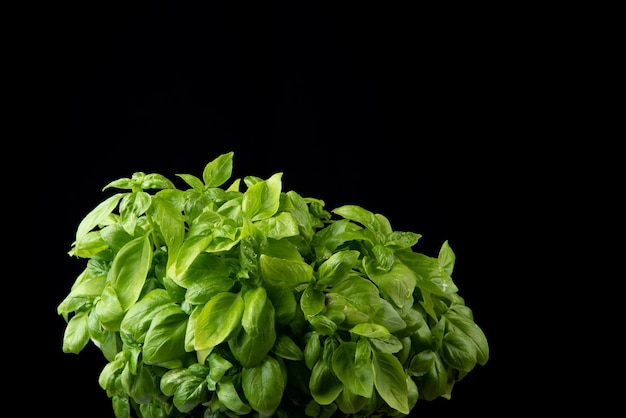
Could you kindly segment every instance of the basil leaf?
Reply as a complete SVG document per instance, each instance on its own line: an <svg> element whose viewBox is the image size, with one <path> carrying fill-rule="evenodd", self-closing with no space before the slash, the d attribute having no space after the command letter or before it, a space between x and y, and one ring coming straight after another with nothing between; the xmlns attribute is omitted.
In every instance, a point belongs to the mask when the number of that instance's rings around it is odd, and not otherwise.
<svg viewBox="0 0 626 418"><path fill-rule="evenodd" d="M472 348L466 347L469 352L474 353L475 361L479 364L484 365L488 361L489 355L489 346L485 335L481 328L469 317L456 314L450 309L445 316L447 325L453 333L453 335L462 336L474 346Z"/></svg>
<svg viewBox="0 0 626 418"><path fill-rule="evenodd" d="M109 274L109 279L111 287L115 291L121 307L124 312L128 310L139 298L152 262L152 257L153 253L151 244L148 233L143 236L132 240L122 247L114 259Z"/></svg>
<svg viewBox="0 0 626 418"><path fill-rule="evenodd" d="M187 238L183 243L179 251L176 255L176 261L172 268L174 270L168 272L172 279L180 286L185 287L185 283L182 278L186 273L187 270L199 255L207 249L213 238L211 235L201 236L203 235L196 235Z"/></svg>
<svg viewBox="0 0 626 418"><path fill-rule="evenodd" d="M408 372L416 376L416 383L419 390L420 397L426 400L433 400L441 396L446 396L449 392L448 384L449 378L444 364L438 354L429 350L418 353L409 364Z"/></svg>
<svg viewBox="0 0 626 418"><path fill-rule="evenodd" d="M325 295L322 290L316 289L314 284L310 283L305 289L302 294L300 300L300 306L303 312L306 317L311 317L320 313L324 309L325 305Z"/></svg>
<svg viewBox="0 0 626 418"><path fill-rule="evenodd" d="M225 183L231 176L233 167L233 160L234 152L229 152L220 155L205 166L203 172L203 180L206 187L218 187Z"/></svg>
<svg viewBox="0 0 626 418"><path fill-rule="evenodd" d="M273 415L280 404L286 387L287 380L287 376L278 360L270 356L266 356L257 366L250 368L244 368L242 371L242 385L244 393L251 407L258 412L268 417Z"/></svg>
<svg viewBox="0 0 626 418"><path fill-rule="evenodd" d="M170 305L158 311L150 323L150 327L147 332L143 346L143 361L147 364L152 364L168 368L181 367L186 353L185 348L185 339L188 315L183 312L181 308L175 305Z"/></svg>
<svg viewBox="0 0 626 418"><path fill-rule="evenodd" d="M375 375L375 386L378 393L387 404L396 410L404 414L409 414L408 397L408 390L406 382L406 374L402 366L396 357L392 354L373 352L373 363Z"/></svg>
<svg viewBox="0 0 626 418"><path fill-rule="evenodd" d="M320 405L327 405L332 403L340 394L344 387L343 383L339 380L332 370L324 360L320 358L315 364L311 372L309 387L313 399Z"/></svg>
<svg viewBox="0 0 626 418"><path fill-rule="evenodd" d="M256 336L260 331L265 320L270 320L273 329L274 311L273 307L270 307L271 303L267 297L267 293L264 287L257 287L249 290L244 293L244 311L242 317L241 323L246 332L252 336Z"/></svg>
<svg viewBox="0 0 626 418"><path fill-rule="evenodd" d="M209 389L214 390L216 389L216 383L220 382L222 377L224 376L227 371L233 367L233 364L218 354L212 353L208 356L207 360L209 367L209 374L207 378Z"/></svg>
<svg viewBox="0 0 626 418"><path fill-rule="evenodd" d="M70 319L64 332L62 349L64 353L78 353L86 346L89 341L88 322L87 324L88 317L85 312L79 312Z"/></svg>
<svg viewBox="0 0 626 418"><path fill-rule="evenodd" d="M251 407L243 402L234 385L230 376L222 378L217 385L217 389L216 391L218 398L223 405L238 415L244 415L250 413Z"/></svg>
<svg viewBox="0 0 626 418"><path fill-rule="evenodd" d="M305 363L308 368L312 369L317 362L320 357L322 351L321 348L320 334L316 332L312 332L309 337L305 345L304 354Z"/></svg>
<svg viewBox="0 0 626 418"><path fill-rule="evenodd" d="M280 202L280 196L282 185L281 178L283 173L276 173L268 179L264 181L259 181L249 187L243 196L242 205L242 210L244 215L253 221L256 221L269 218L275 214L278 210Z"/></svg>
<svg viewBox="0 0 626 418"><path fill-rule="evenodd" d="M359 366L356 362L357 342L342 342L332 355L332 370L337 377L345 386L350 391L355 394L368 398L372 396L374 385L374 375L371 361L361 361Z"/></svg>
<svg viewBox="0 0 626 418"><path fill-rule="evenodd" d="M289 288L293 288L298 285L303 283L307 283L311 281L313 277L313 268L308 264L304 262L284 259L261 254L259 261L263 278L268 285Z"/></svg>
<svg viewBox="0 0 626 418"><path fill-rule="evenodd" d="M378 287L383 294L398 307L403 307L407 301L412 301L414 291L416 283L416 277L412 270L400 262L396 262L390 270L386 271L378 269L378 264L375 259L369 258L364 258L364 267L369 277Z"/></svg>
<svg viewBox="0 0 626 418"><path fill-rule="evenodd" d="M276 331L274 317L274 309L271 303L265 296L264 290L261 292L255 291L253 298L257 297L257 302L263 298L263 303L253 303L254 316L252 318L246 307L243 317L250 317L245 321L250 324L247 327L254 332L250 333L242 326L238 333L232 338L228 340L228 345L236 359L245 367L253 367L259 364L271 349L276 341Z"/></svg>
<svg viewBox="0 0 626 418"><path fill-rule="evenodd" d="M320 265L318 271L318 285L333 285L340 282L351 270L355 265L360 254L358 251L352 250L340 251L335 253Z"/></svg>
<svg viewBox="0 0 626 418"><path fill-rule="evenodd" d="M173 302L167 291L163 289L155 289L147 294L128 310L121 323L120 328L120 335L125 343L129 345L142 344L145 340L145 336L153 319L159 311Z"/></svg>
<svg viewBox="0 0 626 418"><path fill-rule="evenodd" d="M368 398L352 393L348 388L344 388L338 397L337 396L336 402L339 408L343 413L348 415L355 414L363 409L368 402Z"/></svg>
<svg viewBox="0 0 626 418"><path fill-rule="evenodd" d="M279 240L283 238L297 236L299 232L299 227L296 219L290 212L281 212L274 216L260 220L255 222L255 226L269 238L275 239Z"/></svg>
<svg viewBox="0 0 626 418"><path fill-rule="evenodd" d="M185 229L184 218L175 206L168 199L157 197L153 197L149 210L154 224L158 226L159 230L164 242L168 248L168 271L171 265L176 260L176 256L184 240Z"/></svg>
<svg viewBox="0 0 626 418"><path fill-rule="evenodd" d="M477 353L476 348L472 341L468 339L465 335L456 333L447 333L444 337L442 343L441 352L443 360L450 366L462 371L469 371L473 369L476 364Z"/></svg>
<svg viewBox="0 0 626 418"><path fill-rule="evenodd" d="M441 266L439 259L433 258L420 253L412 252L399 252L395 254L402 262L405 265L413 271L416 278L416 285L436 295L440 296L457 292L458 288L453 281L450 275L447 271L451 267L450 261L445 261L446 256L442 255L442 261L445 267Z"/></svg>
<svg viewBox="0 0 626 418"><path fill-rule="evenodd" d="M240 324L241 318L243 314L244 306L243 297L238 293L223 292L213 297L203 308L196 320L194 345L196 350L202 350L211 348L226 340L230 335Z"/></svg>
<svg viewBox="0 0 626 418"><path fill-rule="evenodd" d="M341 281L333 285L332 292L340 294L344 297L360 311L368 315L372 315L379 310L383 301L381 300L379 290L375 284L371 281L356 274L349 274Z"/></svg>
<svg viewBox="0 0 626 418"><path fill-rule="evenodd" d="M76 236L75 240L76 242L80 241L85 234L104 221L113 212L121 198L126 194L124 193L119 193L111 196L99 204L87 214L79 224L76 232Z"/></svg>
<svg viewBox="0 0 626 418"><path fill-rule="evenodd" d="M384 326L376 324L368 323L361 323L351 328L349 331L354 334L363 336L369 338L375 338L386 337L390 335L390 332Z"/></svg>
<svg viewBox="0 0 626 418"><path fill-rule="evenodd" d="M188 413L202 403L208 400L208 393L205 381L203 378L195 376L190 376L182 381L176 388L173 399L174 406L182 413Z"/></svg>
<svg viewBox="0 0 626 418"><path fill-rule="evenodd" d="M301 361L304 359L304 355L302 351L294 341L293 339L286 335L282 334L277 338L273 348L272 347L272 352L278 356L285 359L295 361Z"/></svg>

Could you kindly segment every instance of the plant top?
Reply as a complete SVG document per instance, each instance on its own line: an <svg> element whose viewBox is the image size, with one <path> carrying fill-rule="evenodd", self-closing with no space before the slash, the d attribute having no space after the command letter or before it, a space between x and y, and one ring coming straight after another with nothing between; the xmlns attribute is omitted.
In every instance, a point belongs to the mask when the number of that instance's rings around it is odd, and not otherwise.
<svg viewBox="0 0 626 418"><path fill-rule="evenodd" d="M69 255L87 262L56 311L66 322L62 351L77 354L91 341L108 361L99 375L99 384L111 399L115 417L169 417L404 417L422 400L451 397L452 387L478 365L485 365L490 354L487 340L451 279L456 256L446 240L435 258L413 251L422 235L393 230L387 217L350 204L326 211L324 201L282 189L282 172L265 179L249 176L232 181L233 151L209 161L200 177L179 173L187 188L179 189L163 175L138 172L110 183L103 188L119 190L93 208L79 224Z"/></svg>

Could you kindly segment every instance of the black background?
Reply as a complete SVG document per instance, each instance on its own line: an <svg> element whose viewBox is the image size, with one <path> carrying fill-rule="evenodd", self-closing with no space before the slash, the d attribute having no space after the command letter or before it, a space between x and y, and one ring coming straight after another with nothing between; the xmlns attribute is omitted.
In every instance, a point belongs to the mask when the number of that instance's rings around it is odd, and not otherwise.
<svg viewBox="0 0 626 418"><path fill-rule="evenodd" d="M177 183L176 173L201 174L205 164L223 152L234 151L234 178L252 174L264 178L283 171L283 189L324 200L328 209L352 203L387 216L395 230L416 232L424 235L416 249L433 257L446 239L457 255L454 280L490 343L491 357L486 366L478 366L454 388L451 400L419 401L413 416L447 416L455 412L499 416L531 406L538 389L522 385L534 371L530 359L533 351L519 336L533 327L518 320L520 313L514 302L524 290L525 252L519 252L520 237L534 235L536 225L529 221L528 179L517 169L543 163L526 159L531 140L545 114L547 97L535 102L536 83L550 76L550 58L545 49L532 51L542 20L527 21L511 10L486 10L451 7L409 7L407 2L320 2L218 3L182 1L178 2L74 3L54 7L41 34L46 50L45 121L49 136L38 148L46 162L42 169L46 205L55 207L53 218L45 222L48 247L45 251L45 338L46 411L69 417L113 417L110 402L96 380L105 360L91 344L79 355L61 353L64 320L54 313L85 264L67 255L78 223L90 209L109 195L100 189L110 181L141 171L161 173Z"/></svg>

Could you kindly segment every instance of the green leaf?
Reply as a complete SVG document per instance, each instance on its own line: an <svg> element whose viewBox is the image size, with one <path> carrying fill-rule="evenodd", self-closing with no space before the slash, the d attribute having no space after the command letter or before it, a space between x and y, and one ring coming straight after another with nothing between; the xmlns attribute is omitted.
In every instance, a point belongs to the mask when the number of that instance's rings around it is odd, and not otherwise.
<svg viewBox="0 0 626 418"><path fill-rule="evenodd" d="M321 347L320 334L312 331L305 345L304 352L304 358L306 366L310 369L314 367L321 355L322 351Z"/></svg>
<svg viewBox="0 0 626 418"><path fill-rule="evenodd" d="M116 293L123 311L127 311L139 298L152 262L153 251L148 233L127 243L118 253L114 259L110 269L109 278L111 286Z"/></svg>
<svg viewBox="0 0 626 418"><path fill-rule="evenodd" d="M407 328L407 324L402 318L395 307L390 303L386 300L381 298L379 301L380 308L373 317L376 323L380 324L389 330L389 332L394 333L399 332Z"/></svg>
<svg viewBox="0 0 626 418"><path fill-rule="evenodd" d="M354 250L336 252L320 265L318 271L318 285L332 286L338 283L347 276L347 275L355 265L359 257L360 253Z"/></svg>
<svg viewBox="0 0 626 418"><path fill-rule="evenodd" d="M359 206L353 205L344 205L333 210L332 212L341 216L346 219L348 219L361 224L365 227L373 231L378 232L383 232L379 220L375 214Z"/></svg>
<svg viewBox="0 0 626 418"><path fill-rule="evenodd" d="M422 235L411 232L403 232L395 231L388 235L386 239L385 246L389 247L395 250L408 249L416 245Z"/></svg>
<svg viewBox="0 0 626 418"><path fill-rule="evenodd" d="M244 415L250 413L251 407L243 402L232 382L232 379L229 375L228 377L221 379L217 386L217 395L222 404L238 415Z"/></svg>
<svg viewBox="0 0 626 418"><path fill-rule="evenodd" d="M369 340L372 346L375 347L378 352L385 353L397 353L402 350L403 346L402 342L394 335L389 335L385 337L373 338Z"/></svg>
<svg viewBox="0 0 626 418"><path fill-rule="evenodd" d="M182 367L182 360L185 356L185 339L188 315L177 305L169 305L158 311L152 320L148 329L143 346L143 359L144 363L170 368Z"/></svg>
<svg viewBox="0 0 626 418"><path fill-rule="evenodd" d="M73 248L70 252L70 255L74 255L81 258L90 258L108 249L109 245L102 237L101 231L92 231L83 235L80 240L76 241Z"/></svg>
<svg viewBox="0 0 626 418"><path fill-rule="evenodd" d="M447 325L451 332L461 334L474 345L475 353L476 362L482 365L486 364L489 358L489 347L487 339L483 331L471 318L448 311L445 315Z"/></svg>
<svg viewBox="0 0 626 418"><path fill-rule="evenodd" d="M255 226L261 230L267 237L279 240L283 238L297 236L299 232L298 223L291 213L287 212L281 212L276 215L269 218L263 219L255 222Z"/></svg>
<svg viewBox="0 0 626 418"><path fill-rule="evenodd" d="M273 316L274 310L271 306L271 318L268 305L272 302L268 299L266 290L262 287L257 287L249 290L244 293L244 310L241 323L246 332L252 336L256 336L264 326L264 322L268 320L272 321L272 329L274 318Z"/></svg>
<svg viewBox="0 0 626 418"><path fill-rule="evenodd" d="M189 174L177 174L177 176L181 178L184 181L196 191L199 192L203 192L204 190L204 183L196 176Z"/></svg>
<svg viewBox="0 0 626 418"><path fill-rule="evenodd" d="M124 316L124 311L117 294L109 282L104 288L99 300L96 302L94 311L103 328L110 331L119 331L119 327Z"/></svg>
<svg viewBox="0 0 626 418"><path fill-rule="evenodd" d="M311 281L313 277L313 268L305 262L283 259L261 254L259 260L262 274L264 279L269 285L289 288L293 288L298 285L303 283L307 283Z"/></svg>
<svg viewBox="0 0 626 418"><path fill-rule="evenodd" d="M136 191L125 195L120 202L119 209L121 223L124 228L130 235L135 236L135 230L139 217L144 214L151 204L151 197L148 193L141 191Z"/></svg>
<svg viewBox="0 0 626 418"><path fill-rule="evenodd" d="M175 393L177 388L186 380L194 377L195 376L193 372L187 368L178 368L172 369L164 373L160 380L160 388L165 396L173 396Z"/></svg>
<svg viewBox="0 0 626 418"><path fill-rule="evenodd" d="M444 270L448 275L452 274L456 258L455 254L451 248L447 239L442 245L439 252L438 257L438 263Z"/></svg>
<svg viewBox="0 0 626 418"><path fill-rule="evenodd" d="M141 181L141 189L145 190L152 189L174 189L175 187L173 183L163 175L156 173L152 173L144 176Z"/></svg>
<svg viewBox="0 0 626 418"><path fill-rule="evenodd" d="M221 276L213 277L209 276L207 277L203 277L190 282L185 281L188 287L185 293L185 301L197 305L202 305L209 301L211 298L219 293L226 292L232 289L236 282L228 276Z"/></svg>
<svg viewBox="0 0 626 418"><path fill-rule="evenodd" d="M88 318L86 312L79 312L70 319L64 332L63 343L62 349L64 353L73 353L78 354L85 347L89 340L89 335L87 323Z"/></svg>
<svg viewBox="0 0 626 418"><path fill-rule="evenodd" d="M316 332L322 335L334 335L337 329L337 324L332 320L326 316L321 314L312 317L308 319L310 324Z"/></svg>
<svg viewBox="0 0 626 418"><path fill-rule="evenodd" d="M274 345L276 340L276 330L274 316L274 308L269 300L266 297L264 301L258 300L252 303L252 313L248 313L248 307L245 307L242 319L246 317L247 326L252 332L250 333L242 326L237 334L232 338L228 340L229 347L232 353L239 362L245 367L253 367L260 363ZM264 292L259 293L255 292L253 298L264 294ZM263 295L258 297L263 300Z"/></svg>
<svg viewBox="0 0 626 418"><path fill-rule="evenodd" d="M406 380L407 376L402 366L396 357L392 354L374 352L373 357L373 363L375 375L375 386L377 391L383 400L391 407L404 414L409 414L408 391Z"/></svg>
<svg viewBox="0 0 626 418"><path fill-rule="evenodd" d="M390 335L390 332L384 326L376 324L370 323L362 323L358 324L349 330L351 333L369 338L375 338L386 337Z"/></svg>
<svg viewBox="0 0 626 418"><path fill-rule="evenodd" d="M303 312L306 317L310 317L318 314L324 309L325 305L325 295L322 290L316 289L314 285L311 282L305 289L302 293L300 300L300 305Z"/></svg>
<svg viewBox="0 0 626 418"><path fill-rule="evenodd" d="M150 212L153 222L157 225L165 243L168 249L168 267L176 261L176 256L181 246L184 239L185 230L184 217L170 201L163 198L153 197Z"/></svg>
<svg viewBox="0 0 626 418"><path fill-rule="evenodd" d="M261 363L254 367L250 368L244 368L242 371L242 385L245 396L254 410L268 417L272 416L280 404L287 384L286 380L287 376L278 360L270 356L266 356Z"/></svg>
<svg viewBox="0 0 626 418"><path fill-rule="evenodd" d="M266 180L257 182L249 187L243 195L242 206L243 214L253 221L257 221L272 217L278 210L280 202L280 195L282 187L281 177L283 173L276 173Z"/></svg>
<svg viewBox="0 0 626 418"><path fill-rule="evenodd" d="M327 316L332 318L338 324L342 325L343 327L350 328L360 323L367 322L369 321L369 315L359 310L351 301L340 294L332 292L326 293L326 300Z"/></svg>
<svg viewBox="0 0 626 418"><path fill-rule="evenodd" d="M459 290L446 270L451 268L449 263L443 261L445 268L440 265L439 259L429 257L423 254L411 252L399 252L395 254L403 263L413 271L417 280L416 285L421 288L426 290L436 295L441 296L457 292ZM441 260L445 260L444 255Z"/></svg>
<svg viewBox="0 0 626 418"><path fill-rule="evenodd" d="M91 211L87 214L79 224L76 234L76 242L80 241L84 235L105 220L113 211L116 208L119 201L126 193L118 193L111 196L99 204Z"/></svg>
<svg viewBox="0 0 626 418"><path fill-rule="evenodd" d="M298 305L294 292L290 289L279 287L274 287L266 289L275 309L275 321L277 325L281 327L290 324L296 316Z"/></svg>
<svg viewBox="0 0 626 418"><path fill-rule="evenodd" d="M344 385L337 377L327 363L323 359L319 359L314 366L311 373L309 388L313 398L319 405L329 405L337 398L343 389Z"/></svg>
<svg viewBox="0 0 626 418"><path fill-rule="evenodd" d="M220 382L225 373L233 367L233 364L218 354L212 353L207 357L207 362L209 366L209 374L207 378L208 386L210 390L216 390L216 383Z"/></svg>
<svg viewBox="0 0 626 418"><path fill-rule="evenodd" d="M417 376L416 381L419 391L420 397L428 401L434 400L439 397L446 397L449 395L448 382L449 380L445 365L438 355L430 350L426 350L416 355L410 363L408 370L412 375Z"/></svg>
<svg viewBox="0 0 626 418"><path fill-rule="evenodd" d="M400 262L396 262L390 270L388 271L378 269L377 262L373 259L367 257L364 261L364 266L369 277L378 287L383 294L398 307L403 307L405 303L412 300L416 282L416 277L412 270Z"/></svg>
<svg viewBox="0 0 626 418"><path fill-rule="evenodd" d="M194 345L196 350L203 350L212 348L226 340L239 325L243 314L244 306L243 299L239 293L224 292L215 296L204 306L197 319L195 329L195 340Z"/></svg>
<svg viewBox="0 0 626 418"><path fill-rule="evenodd" d="M160 393L157 382L149 371L148 367L140 366L132 382L132 384L129 390L129 394L133 399L136 402L140 404L146 404L152 401L153 398L160 396Z"/></svg>
<svg viewBox="0 0 626 418"><path fill-rule="evenodd" d="M374 375L371 361L361 361L358 366L356 362L357 342L342 342L332 355L332 370L337 377L348 389L352 393L369 398L372 396L374 385Z"/></svg>
<svg viewBox="0 0 626 418"><path fill-rule="evenodd" d="M188 413L202 403L208 400L208 392L206 386L205 379L195 376L191 376L183 381L177 387L173 399L174 406L182 413Z"/></svg>
<svg viewBox="0 0 626 418"><path fill-rule="evenodd" d="M282 334L277 337L272 352L278 356L285 359L295 361L301 361L305 358L303 352L293 339L286 335Z"/></svg>
<svg viewBox="0 0 626 418"><path fill-rule="evenodd" d="M363 409L368 402L368 398L352 393L348 388L344 388L343 390L337 398L336 402L339 408L343 413L348 415L355 414Z"/></svg>
<svg viewBox="0 0 626 418"><path fill-rule="evenodd" d="M371 315L379 310L382 302L378 287L371 281L356 274L350 274L341 281L333 286L332 292L339 294L344 297L361 312Z"/></svg>
<svg viewBox="0 0 626 418"><path fill-rule="evenodd" d="M233 280L229 278L229 269L222 257L213 254L200 252L194 259L190 251L189 255L193 260L184 270L178 278L177 282L185 288L189 288L196 283L203 282L207 285L213 280L221 281L224 279ZM202 248L202 244L200 244L198 249ZM187 264L186 260L183 264Z"/></svg>
<svg viewBox="0 0 626 418"><path fill-rule="evenodd" d="M476 364L476 360L477 356L476 347L471 340L467 338L464 334L450 332L445 334L442 343L442 348L441 352L443 360L449 365L459 370L467 372L473 369Z"/></svg>
<svg viewBox="0 0 626 418"><path fill-rule="evenodd" d="M218 187L224 184L232 175L234 152L229 152L220 155L206 165L203 171L203 180L206 187Z"/></svg>
<svg viewBox="0 0 626 418"><path fill-rule="evenodd" d="M173 271L168 271L168 275L179 285L184 287L184 283L181 278L181 277L185 275L187 270L195 260L198 255L205 251L213 238L212 234L204 236L200 235L196 235L187 238L183 243L177 256Z"/></svg>
<svg viewBox="0 0 626 418"><path fill-rule="evenodd" d="M149 328L151 323L158 312L162 309L173 303L172 299L167 291L159 288L149 292L128 310L123 319L120 326L120 334L127 344L140 344L144 343L146 334Z"/></svg>

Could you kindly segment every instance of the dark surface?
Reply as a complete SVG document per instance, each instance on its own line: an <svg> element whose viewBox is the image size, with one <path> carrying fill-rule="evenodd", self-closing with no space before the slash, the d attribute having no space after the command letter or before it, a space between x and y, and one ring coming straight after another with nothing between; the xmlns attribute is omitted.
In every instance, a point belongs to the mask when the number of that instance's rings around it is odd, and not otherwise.
<svg viewBox="0 0 626 418"><path fill-rule="evenodd" d="M529 395L519 382L529 370L519 352L519 327L513 327L512 293L520 281L515 260L509 252L522 228L525 203L517 191L524 181L515 174L529 129L520 100L532 89L531 79L521 77L519 55L523 53L513 19L496 22L479 10L451 10L411 9L405 6L293 2L268 6L209 6L180 1L175 5L144 4L118 5L83 3L54 9L47 34L49 87L50 140L41 145L50 181L46 197L57 208L53 221L46 225L48 237L45 302L47 375L46 412L68 417L113 417L110 402L96 380L105 360L91 344L79 355L61 353L64 322L55 314L58 303L64 298L84 264L67 256L77 225L87 212L105 197L101 190L109 181L140 171L161 173L174 180L177 173L201 174L205 164L223 152L234 151L234 176L283 174L284 188L324 200L328 209L353 203L387 216L394 229L423 234L418 251L434 256L446 238L458 256L454 279L490 343L491 357L486 366L479 366L454 388L452 399L418 403L414 416L450 416L454 413L502 417L526 407Z"/></svg>

